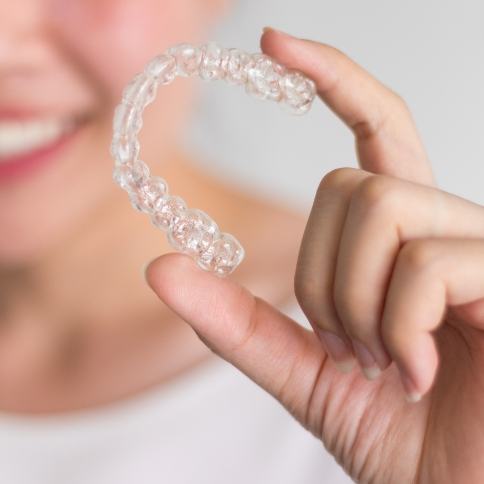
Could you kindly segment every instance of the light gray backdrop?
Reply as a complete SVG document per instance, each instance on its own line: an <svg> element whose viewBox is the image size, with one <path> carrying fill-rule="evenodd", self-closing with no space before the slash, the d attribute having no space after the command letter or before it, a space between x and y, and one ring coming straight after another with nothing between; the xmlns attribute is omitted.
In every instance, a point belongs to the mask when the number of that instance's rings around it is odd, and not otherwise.
<svg viewBox="0 0 484 484"><path fill-rule="evenodd" d="M338 47L403 96L411 108L430 155L440 187L484 204L484 148L482 131L484 127L484 32L483 27L484 5L481 1L409 0L404 1L372 0L239 0L230 14L211 37L225 46L256 51L263 26L269 25L302 37L313 38ZM222 173L230 179L307 210L320 179L328 171L339 166L355 166L352 135L323 104L318 102L307 116L295 117L287 114L271 103L250 99L241 89L219 83L203 84L200 108L194 123L192 145L204 152L206 168Z"/></svg>

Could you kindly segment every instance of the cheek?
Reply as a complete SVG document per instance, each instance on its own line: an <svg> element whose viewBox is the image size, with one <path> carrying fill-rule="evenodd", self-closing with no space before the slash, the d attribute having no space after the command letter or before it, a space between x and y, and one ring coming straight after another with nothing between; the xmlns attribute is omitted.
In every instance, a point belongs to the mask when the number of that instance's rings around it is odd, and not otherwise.
<svg viewBox="0 0 484 484"><path fill-rule="evenodd" d="M54 163L40 175L11 189L0 191L0 263L26 260L43 252L83 224L83 220L102 203L106 195L117 189L111 179L112 162L108 155L111 132L112 110L119 101L122 89L133 75L141 70L148 60L171 45L182 41L197 42L204 38L210 13L202 0L50 0L49 17L56 43L64 48L55 50L62 53L64 62L90 90L98 93L94 119L88 129L58 163ZM192 86L190 80L180 80L159 90L156 103L145 112L146 123L141 134L142 154L147 162L156 170L155 160L165 160L175 147L171 146L184 123L191 106ZM79 97L78 91L74 89L72 95Z"/></svg>
<svg viewBox="0 0 484 484"><path fill-rule="evenodd" d="M208 12L203 0L67 0L54 2L54 8L51 16L63 38L70 48L75 51L85 65L97 76L99 81L117 98L126 81L139 71L148 60L171 45L182 41L197 42L203 38L208 22Z"/></svg>

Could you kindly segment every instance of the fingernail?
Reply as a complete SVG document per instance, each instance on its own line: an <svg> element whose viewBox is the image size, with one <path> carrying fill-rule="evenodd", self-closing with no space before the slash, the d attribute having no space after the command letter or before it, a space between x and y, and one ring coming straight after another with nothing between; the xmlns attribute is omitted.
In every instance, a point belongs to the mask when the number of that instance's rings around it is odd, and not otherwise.
<svg viewBox="0 0 484 484"><path fill-rule="evenodd" d="M421 400L422 396L417 390L416 392L416 386L406 373L400 372L402 381L404 387L406 400L410 403L415 403Z"/></svg>
<svg viewBox="0 0 484 484"><path fill-rule="evenodd" d="M318 329L317 331L321 341L322 341L325 346L327 351L333 360L337 368L344 373L348 373L353 369L355 362L352 351L342 338L335 334L325 330Z"/></svg>
<svg viewBox="0 0 484 484"><path fill-rule="evenodd" d="M346 361L338 362L334 361L334 363L338 370L343 373L350 373L353 369L355 365L355 361L354 357L352 357Z"/></svg>
<svg viewBox="0 0 484 484"><path fill-rule="evenodd" d="M421 400L422 395L416 392L406 393L406 400L410 403L415 403Z"/></svg>
<svg viewBox="0 0 484 484"><path fill-rule="evenodd" d="M352 344L357 358L360 364L363 373L368 380L375 380L381 373L381 371L377 364L375 359L365 345L360 342L356 340L352 340Z"/></svg>

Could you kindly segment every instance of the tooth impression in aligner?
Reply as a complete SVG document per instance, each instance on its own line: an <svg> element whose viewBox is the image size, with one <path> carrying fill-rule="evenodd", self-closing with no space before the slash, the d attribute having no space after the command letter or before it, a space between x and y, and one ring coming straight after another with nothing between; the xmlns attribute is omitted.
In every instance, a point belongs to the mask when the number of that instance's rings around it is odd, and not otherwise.
<svg viewBox="0 0 484 484"><path fill-rule="evenodd" d="M201 268L222 277L232 273L242 261L245 254L243 247L234 236L220 231L216 223L203 211L187 207L182 198L169 194L168 185L162 178L150 175L149 167L139 159L140 146L137 136L142 127L142 114L145 107L155 100L158 86L170 84L177 76L188 77L197 76L204 80L224 80L232 84L245 86L246 92L257 98L275 101L295 114L303 114L309 111L316 94L315 83L300 72L286 68L263 53L250 54L238 49L226 49L213 42L201 45L181 44L171 47L164 53L153 58L146 66L143 72L136 75L124 90L121 104L116 108L113 123L113 138L111 146L111 154L115 161L113 178L118 185L128 192L130 201L135 209L149 215L154 226L166 232L170 244L177 250L193 257Z"/></svg>

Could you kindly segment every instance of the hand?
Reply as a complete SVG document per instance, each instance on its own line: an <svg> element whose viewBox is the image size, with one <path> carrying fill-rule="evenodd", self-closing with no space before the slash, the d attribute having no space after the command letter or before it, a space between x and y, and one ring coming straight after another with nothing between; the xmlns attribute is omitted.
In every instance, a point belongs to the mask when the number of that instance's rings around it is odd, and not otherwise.
<svg viewBox="0 0 484 484"><path fill-rule="evenodd" d="M180 254L167 254L152 262L147 271L148 281L160 298L193 327L207 345L276 397L305 427L315 434L355 480L366 483L482 483L484 436L484 208L435 188L428 160L404 101L334 48L269 30L262 37L263 50L286 64L299 69L316 80L321 99L354 131L361 169L341 168L326 175L319 186L302 242L295 279L296 296L315 331L308 331L239 285L199 270L190 258ZM357 355L363 374L352 365L353 352Z"/></svg>

